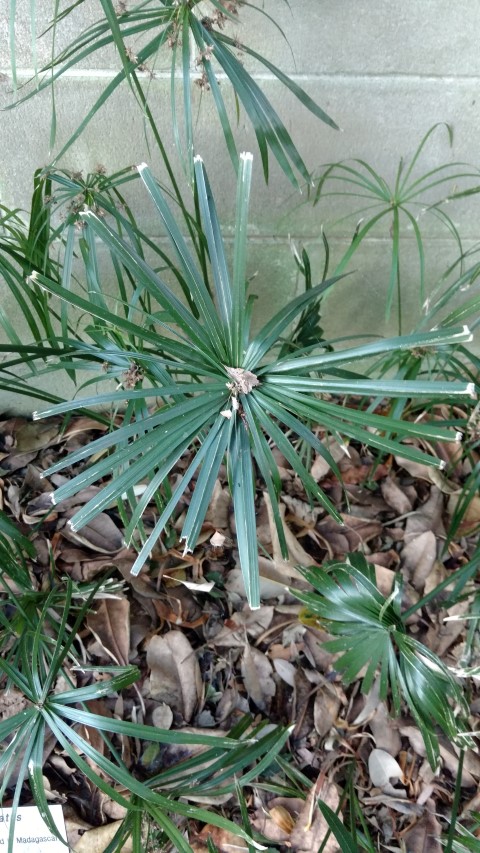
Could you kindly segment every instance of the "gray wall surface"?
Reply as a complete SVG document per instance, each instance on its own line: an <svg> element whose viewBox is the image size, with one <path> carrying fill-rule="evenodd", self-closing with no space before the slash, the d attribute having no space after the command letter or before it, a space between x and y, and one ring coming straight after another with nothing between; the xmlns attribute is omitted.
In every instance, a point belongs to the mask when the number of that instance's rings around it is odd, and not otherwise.
<svg viewBox="0 0 480 853"><path fill-rule="evenodd" d="M279 111L310 169L318 171L323 164L348 158L364 158L387 180L392 182L400 157L410 158L424 134L437 122L447 122L454 132L452 147L442 127L432 136L418 164L420 174L451 160L479 164L480 114L480 0L382 0L278 0L252 1L272 17L287 36L289 45L265 15L244 8L235 34L294 78L336 120L342 131L335 131L318 121L287 93L273 75L246 58L245 63ZM334 261L348 246L357 220L337 220L353 208L343 199L327 200L313 209L305 195L296 194L272 162L270 183L265 187L253 132L243 112L236 132L239 150L253 150L255 159L250 221L249 275L256 273L253 288L258 294L258 318L264 319L301 286L292 256L291 243L309 250L315 277L320 277L323 264L322 226L328 235ZM51 100L48 90L15 109L0 113L0 203L28 208L34 170L49 163L120 66L114 50L107 48L61 78L56 87L57 137L53 151L49 151ZM385 323L384 314L390 259L390 222L385 220L371 235L353 265L356 272L338 284L325 303L324 328L331 337L371 333L396 333L395 314ZM87 128L59 165L88 173L101 162L109 172L146 160L159 172L159 164L146 139L142 115L124 84ZM194 111L198 113L196 148L206 162L228 238L231 233L236 184L210 96L193 87ZM458 254L454 241L437 218L420 213L422 227L427 236L426 277L430 289ZM407 227L402 242L403 303L406 308L405 328L415 325L419 310L418 258L413 227ZM150 87L150 103L171 154L173 150L170 108L169 55L159 62ZM34 62L29 0L18 0L15 32L18 85L32 78ZM461 232L465 249L474 248L479 238L479 197L474 195L465 201L452 203L447 210ZM9 0L0 0L0 107L13 101L8 22ZM98 0L87 0L57 28L58 49L101 15ZM131 203L152 236L159 236L158 225L145 197L135 190ZM36 0L36 34L44 32L52 13L54 0ZM49 36L36 41L38 67L51 58ZM4 394L0 406L28 410L28 400L16 401ZM14 303L0 283L0 297L5 310L14 319ZM227 80L221 80L223 96L234 107ZM455 192L453 185L440 192Z"/></svg>

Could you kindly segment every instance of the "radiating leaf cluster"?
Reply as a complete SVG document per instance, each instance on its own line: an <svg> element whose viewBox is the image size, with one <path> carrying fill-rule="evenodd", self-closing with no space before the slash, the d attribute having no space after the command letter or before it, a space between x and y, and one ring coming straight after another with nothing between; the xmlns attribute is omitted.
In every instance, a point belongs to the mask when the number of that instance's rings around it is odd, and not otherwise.
<svg viewBox="0 0 480 853"><path fill-rule="evenodd" d="M77 661L76 639L89 608L99 590L99 585L85 585L79 591L70 579L44 593L35 593L29 584L28 561L33 546L0 513L0 613L2 653L0 660L0 683L3 689L15 688L24 700L24 709L0 722L0 799L4 799L7 791L13 791L12 807L15 812L20 800L24 779L28 778L34 799L51 832L59 835L50 813L45 793L43 774L45 738L52 734L71 761L98 789L126 808L126 817L118 832L119 837L133 835L135 853L142 852L142 825L146 815L163 831L168 842L184 853L191 853L190 845L177 825L178 818L197 820L230 830L254 844L249 834L220 815L187 802L192 791L199 797L220 796L237 791L261 774L275 759L288 737L289 729L253 727L251 719L246 715L226 737L171 731L96 714L88 710L88 702L125 690L139 678L139 671L133 666L95 669ZM205 747L190 758L141 783L123 761L114 741L116 736L158 744L195 745ZM97 730L104 743L103 750L96 749L82 728ZM76 687L72 674L79 669L91 682L83 687ZM59 677L67 684L67 689L58 690ZM14 833L9 838L9 852L13 849ZM15 561L21 561L15 573ZM81 605L74 605L79 596Z"/></svg>
<svg viewBox="0 0 480 853"><path fill-rule="evenodd" d="M407 706L424 739L427 756L432 767L436 769L440 757L438 728L452 741L458 741L468 715L468 704L460 686L449 670L435 654L407 631L405 618L401 611L401 587L395 585L389 597L385 598L377 588L374 569L361 554L351 554L347 563L334 563L326 569L316 568L302 569L303 574L315 589L314 593L294 591L295 596L306 605L304 619L317 618L323 629L335 638L325 644L325 648L334 653L341 653L334 666L343 673L346 683L352 682L365 669L361 684L362 692L368 693L378 673L380 688L380 697L384 700L390 698L395 713L399 715L403 702ZM461 742L464 747L467 740L462 736Z"/></svg>
<svg viewBox="0 0 480 853"><path fill-rule="evenodd" d="M418 262L418 287L420 311L425 314L425 322L430 327L439 320L436 314L447 306L478 273L478 262L473 269L465 269L464 258L473 251L464 252L459 231L452 217L446 210L446 203L480 192L480 173L478 168L462 162L444 163L418 175L417 168L425 147L432 135L440 125L436 124L426 133L409 162L400 159L394 182L390 183L367 162L358 159L329 164L319 176L313 194L313 203L318 204L325 198L344 198L347 206L352 198L356 204L337 223L353 218L358 222L350 245L336 266L334 274L342 273L347 269L353 257L368 237L378 233L375 229L380 223L385 225L391 238L391 256L390 273L386 291L386 318L388 319L396 300L398 330L401 334L403 319L402 291L403 245L402 238L409 234L413 235ZM427 214L436 219L454 240L458 250L458 258L431 294L427 294L425 251L422 217ZM478 295L474 294L472 306L464 306L463 311L455 311L443 321L446 325L458 323L465 311L478 318ZM443 285L456 266L460 266L458 278L447 288ZM453 138L451 128L445 124L451 143ZM468 181L470 186L459 189L457 183L464 184Z"/></svg>
<svg viewBox="0 0 480 853"><path fill-rule="evenodd" d="M78 35L40 71L36 87L20 99L20 103L54 84L60 77L87 60L98 51L113 45L118 53L119 69L56 156L55 162L59 161L121 84L127 82L164 161L175 191L177 186L161 132L150 107L150 90L154 87L155 71L161 57L166 54L171 68L171 105L174 137L178 150L182 153L186 172L190 175L194 146L195 120L192 93L195 84L213 99L230 157L237 171L239 161L232 123L218 77L222 75L232 86L237 106L241 104L252 124L260 151L265 179L269 178L269 151L294 186L298 186L297 173L306 181L310 181L310 174L283 121L239 56L245 53L266 69L316 117L334 129L337 125L300 86L266 58L224 31L226 24L237 22L242 3L230 3L230 9L218 0L179 2L144 0L140 3L118 6L111 0L100 0L101 19ZM56 12L53 29L61 26L78 4L76 3L63 11ZM247 4L280 29L276 21L260 7ZM54 143L56 120L53 112L51 147ZM182 106L180 120L178 114L178 89ZM14 51L11 68L15 68Z"/></svg>
<svg viewBox="0 0 480 853"><path fill-rule="evenodd" d="M127 495L126 541L142 541L134 572L140 571L185 492L197 479L180 535L188 551L195 546L221 466L226 457L236 523L238 550L250 604L259 606L258 554L255 519L255 481L259 474L269 492L282 551L288 555L279 508L280 477L271 447L276 445L304 485L307 495L341 523L341 515L305 467L295 445L298 438L325 458L340 480L338 469L326 446L306 424L319 423L343 445L353 439L387 452L399 452L410 459L442 465L405 440L408 436L439 441L454 438L451 425L410 423L335 403L330 395L379 395L383 397L467 398L473 394L472 383L372 379L350 367L381 354L442 346L471 339L468 329L439 330L388 340L380 340L335 352L324 340L276 358L275 349L290 325L334 283L333 278L305 291L276 313L257 334L250 334L252 304L247 295L247 222L252 156L243 154L238 180L233 263L229 264L208 179L201 158L195 160L196 189L209 258L209 280L205 278L175 220L169 204L149 169L143 164L138 170L173 247L173 266L179 270L189 292L190 300L182 300L138 250L136 242L125 239L94 211L82 212L85 273L89 286L89 299L35 271L32 282L93 319L94 325L86 328L92 342L62 339L65 355L57 362L53 349L48 370L73 369L77 364L94 371L97 382L99 365L121 378L121 390L103 392L44 411L41 416L64 413L82 406L126 406L123 425L49 467L46 476L96 455L96 462L59 487L53 496L59 502L91 483L105 481L104 487L70 521L77 530L104 509ZM96 237L108 248L117 269L123 269L135 285L133 297L121 310L111 310L98 271ZM156 500L160 515L153 530L145 531L141 519L151 499ZM185 453L191 461L173 489L165 488L170 473ZM140 499L134 497L133 486L148 482ZM140 304L139 296L152 300L151 311Z"/></svg>

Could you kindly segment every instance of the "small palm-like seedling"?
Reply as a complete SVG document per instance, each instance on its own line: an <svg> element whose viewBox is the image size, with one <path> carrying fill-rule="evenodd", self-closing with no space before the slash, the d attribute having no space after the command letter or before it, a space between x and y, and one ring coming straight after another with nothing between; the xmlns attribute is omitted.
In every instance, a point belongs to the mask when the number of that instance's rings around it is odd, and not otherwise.
<svg viewBox="0 0 480 853"><path fill-rule="evenodd" d="M386 316L388 320L396 296L399 334L402 330L401 253L402 221L414 236L418 255L420 308L428 313L425 285L425 249L420 215L427 214L436 218L457 243L459 255L462 255L462 245L458 230L453 220L445 210L445 202L480 192L480 173L477 168L461 162L446 163L417 176L415 170L425 145L439 125L435 125L426 133L408 164L401 159L393 186L372 167L362 160L357 160L329 164L316 183L313 199L315 204L328 197L341 197L360 201L360 205L343 217L339 222L355 217L360 219L349 247L336 266L335 275L344 272L362 243L379 223L386 222L392 242L390 273L386 297ZM475 185L464 190L455 189L457 182L468 180L475 179ZM451 128L446 127L451 141Z"/></svg>
<svg viewBox="0 0 480 853"><path fill-rule="evenodd" d="M179 200L178 187L160 134L149 105L149 94L159 53L166 52L171 55L171 98L174 138L179 150L184 151L186 172L190 175L193 153L194 117L192 103L192 87L195 83L203 90L211 93L232 162L238 170L239 160L229 115L217 76L220 71L232 85L237 104L241 103L253 126L261 155L265 178L269 176L269 150L292 183L298 186L295 170L309 183L310 175L285 125L260 87L236 55L238 51L247 54L270 72L315 116L333 128L338 126L310 97L303 89L263 56L224 32L225 23L238 21L238 12L242 4L236 0L228 5L217 0L209 0L208 6L200 0L160 0L148 0L118 9L112 0L100 0L103 18L80 34L39 73L44 75L34 90L21 99L20 103L45 88L53 85L58 78L99 50L114 44L121 61L121 68L99 97L55 159L60 159L107 100L124 81L128 82L167 168L170 180ZM184 138L182 142L176 107L178 68L181 74L184 127ZM55 17L57 26L75 8L75 4ZM257 13L265 15L279 29L275 21L260 8ZM15 56L12 52L12 70L15 78ZM131 45L140 43L140 47L134 51Z"/></svg>
<svg viewBox="0 0 480 853"><path fill-rule="evenodd" d="M315 593L293 591L295 595L305 604L304 619L318 619L320 625L335 638L324 645L329 651L341 653L334 666L343 672L346 683L351 683L365 666L361 687L363 693L369 692L378 671L381 697L385 701L390 693L394 712L399 715L403 699L421 732L430 764L435 770L439 759L438 727L453 741L464 746L471 741L462 734L468 713L468 706L460 686L443 662L426 646L407 633L405 619L400 610L401 589L396 583L390 596L386 599L377 589L374 567L368 564L362 554L350 554L348 562L332 564L328 569L314 568L301 570L305 577L314 587Z"/></svg>
<svg viewBox="0 0 480 853"><path fill-rule="evenodd" d="M310 499L317 501L340 523L338 511L308 472L285 430L325 457L339 477L339 472L327 448L304 423L320 423L343 445L346 437L440 467L443 463L402 440L407 437L450 441L455 433L439 424L414 424L335 404L324 396L334 394L370 395L461 399L474 393L473 383L373 380L344 366L382 354L471 340L469 329L441 330L366 344L337 352L323 341L272 361L272 351L292 322L334 283L334 278L306 291L280 310L253 339L250 334L252 303L246 292L247 218L252 155L243 154L238 181L236 235L231 279L208 179L200 158L195 163L197 190L210 261L214 298L196 265L164 197L147 166L138 168L173 246L196 313L190 310L136 251L91 210L81 216L92 236L84 258L91 297L88 301L36 272L31 276L36 284L92 316L96 325L88 330L94 343L71 342L70 363L87 358L98 379L98 365L130 361L131 368L122 379L123 389L56 406L34 417L63 413L85 406L127 405L123 426L62 459L44 473L48 475L101 452L101 458L53 493L56 502L70 496L86 485L114 474L113 479L70 520L77 530L126 492L130 515L126 531L127 542L133 539L149 501L162 494L160 518L143 543L132 571L138 574L188 486L199 472L181 534L187 551L195 546L223 459L227 458L229 483L233 499L239 554L249 600L253 607L259 606L258 556L255 523L255 462L267 488L283 553L288 554L279 508L280 476L270 447L275 443L301 480ZM140 311L135 293L126 315L112 312L102 291L93 236L100 238L136 283L138 292L149 294L163 310L151 314ZM193 452L185 472L172 490L162 488L177 461L188 451ZM138 502L132 488L147 477L148 482ZM164 403L149 414L145 401L160 398ZM49 364L49 370L65 369L65 360ZM144 378L152 387L141 387Z"/></svg>

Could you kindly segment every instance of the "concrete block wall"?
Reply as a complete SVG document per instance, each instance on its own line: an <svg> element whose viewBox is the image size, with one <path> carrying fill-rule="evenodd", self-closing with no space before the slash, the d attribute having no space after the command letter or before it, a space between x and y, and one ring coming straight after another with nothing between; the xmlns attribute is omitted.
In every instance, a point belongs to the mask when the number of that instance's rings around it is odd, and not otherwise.
<svg viewBox="0 0 480 853"><path fill-rule="evenodd" d="M277 109L311 170L345 158L363 158L389 181L393 180L400 157L411 157L424 133L436 122L447 122L454 130L453 146L440 128L431 139L419 163L419 174L454 159L480 166L478 143L480 136L480 3L475 0L382 0L263 0L254 1L266 15L244 8L234 34L292 76L340 124L341 132L332 130L309 114L268 71L244 57L245 62ZM301 287L291 253L291 242L307 248L318 276L323 266L322 225L331 241L333 259L340 257L350 241L356 220L336 222L347 210L345 199L328 199L313 209L305 195L296 195L272 160L270 183L265 186L253 132L243 112L236 132L239 149L254 150L255 162L250 221L250 275L256 274L252 288L258 293L258 322L268 318L274 296L275 307ZM14 110L0 112L0 203L28 208L34 170L50 162L119 67L115 51L109 47L63 76L56 88L57 136L54 151L49 151L51 99L47 90ZM333 337L371 332L396 333L395 317L385 324L384 311L389 268L390 223L385 219L355 259L356 273L340 283L325 302L324 328ZM124 84L90 124L60 165L87 173L101 163L110 171L147 160L158 173L160 165L144 134L143 117ZM196 148L206 162L227 238L231 235L235 181L211 98L194 87L194 112L198 113ZM456 256L456 246L437 218L422 216L422 232L427 235L427 281L431 287ZM158 62L148 97L170 153L174 155L170 110L169 54ZM413 231L407 228L402 243L403 298L406 328L418 315L419 295L418 262ZM33 76L31 4L25 0L17 0L16 42L18 83L22 84ZM466 202L451 204L448 211L460 229L467 250L480 240L480 197L472 196ZM0 106L12 102L12 71L10 63L7 0L0 0ZM56 29L59 49L101 15L99 0L86 0ZM161 238L157 220L139 186L131 194L131 204L150 235ZM40 34L47 26L53 9L53 0L36 0L36 34ZM38 67L50 58L49 37L35 41ZM6 310L14 316L14 304L0 283L0 297ZM221 80L222 92L233 112L234 106L227 80ZM5 398L2 404L25 409L28 403Z"/></svg>

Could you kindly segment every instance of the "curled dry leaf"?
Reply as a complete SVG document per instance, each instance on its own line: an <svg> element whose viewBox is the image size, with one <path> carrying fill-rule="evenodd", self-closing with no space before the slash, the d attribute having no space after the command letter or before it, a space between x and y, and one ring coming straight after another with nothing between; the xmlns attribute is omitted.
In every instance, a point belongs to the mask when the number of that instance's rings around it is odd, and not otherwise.
<svg viewBox="0 0 480 853"><path fill-rule="evenodd" d="M409 573L414 587L418 590L422 590L429 575L435 564L437 553L436 537L431 530L426 530L418 536L412 539L405 545L402 555L402 560L404 567Z"/></svg>
<svg viewBox="0 0 480 853"><path fill-rule="evenodd" d="M384 702L380 702L377 707L369 725L371 731L377 748L385 751L393 756L397 756L401 748L401 740L395 720L389 714L386 706Z"/></svg>
<svg viewBox="0 0 480 853"><path fill-rule="evenodd" d="M276 691L275 683L272 677L273 669L267 657L258 649L246 644L241 663L241 671L245 687L249 697L261 711L265 711L269 708L270 702Z"/></svg>
<svg viewBox="0 0 480 853"><path fill-rule="evenodd" d="M403 779L403 771L396 759L383 749L373 749L369 756L368 763L368 767L370 779L373 786L382 789L390 787L390 779Z"/></svg>
<svg viewBox="0 0 480 853"><path fill-rule="evenodd" d="M329 733L337 718L341 703L340 698L337 693L334 685L325 685L316 692L314 704L314 721L315 729L322 738Z"/></svg>
<svg viewBox="0 0 480 853"><path fill-rule="evenodd" d="M291 687L295 688L295 682L296 668L291 662L282 658L273 658L273 665L275 670L282 680Z"/></svg>
<svg viewBox="0 0 480 853"><path fill-rule="evenodd" d="M150 640L147 647L147 664L151 672L149 693L151 697L165 703L182 716L185 721L190 721L201 698L202 692L202 683L200 669L194 650L186 637L179 631L174 630L163 637L153 636Z"/></svg>
<svg viewBox="0 0 480 853"><path fill-rule="evenodd" d="M386 477L381 486L382 495L387 505L397 513L397 515L404 515L412 510L412 503L407 495L398 485L392 477Z"/></svg>
<svg viewBox="0 0 480 853"><path fill-rule="evenodd" d="M400 457L396 455L395 460L397 465L407 471L413 478L426 481L431 483L446 494L450 494L458 490L458 486L448 480L448 478L437 468Z"/></svg>
<svg viewBox="0 0 480 853"><path fill-rule="evenodd" d="M123 536L110 517L105 513L101 513L78 531L72 529L68 523L62 530L62 534L70 541L81 544L101 554L115 554L123 548ZM74 515L75 510L71 510L66 514L70 517Z"/></svg>
<svg viewBox="0 0 480 853"><path fill-rule="evenodd" d="M426 502L407 518L405 529L404 540L407 543L420 534L426 531L432 531L441 538L445 538L445 531L443 523L443 516L444 500L442 492L439 489L432 486L429 497Z"/></svg>
<svg viewBox="0 0 480 853"><path fill-rule="evenodd" d="M324 479L330 471L330 466L326 459L322 455L317 455L314 460L313 464L310 471L312 477L318 482ZM330 453L335 462L339 462L347 453L346 448L338 443L332 436L327 436L323 442L326 448Z"/></svg>
<svg viewBox="0 0 480 853"><path fill-rule="evenodd" d="M129 661L130 639L130 605L128 599L122 596L115 598L103 599L94 612L90 612L87 617L87 625L107 654L119 665L127 665Z"/></svg>

